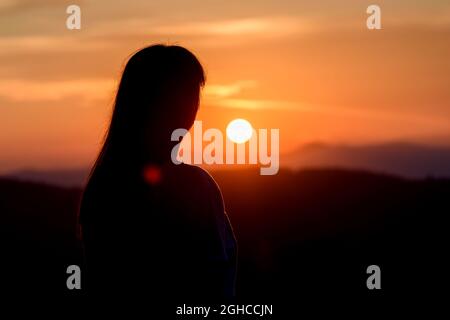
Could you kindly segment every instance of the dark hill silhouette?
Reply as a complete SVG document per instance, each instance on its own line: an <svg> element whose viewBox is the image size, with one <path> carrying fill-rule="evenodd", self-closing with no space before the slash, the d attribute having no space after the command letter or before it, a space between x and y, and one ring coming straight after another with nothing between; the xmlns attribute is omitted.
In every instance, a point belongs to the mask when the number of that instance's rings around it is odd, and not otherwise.
<svg viewBox="0 0 450 320"><path fill-rule="evenodd" d="M215 178L222 189L227 211L233 224L239 243L238 295L242 300L262 298L259 303L272 301L278 297L288 297L292 291L301 296L341 296L345 294L364 296L371 294L365 287L367 265L378 264L382 270L383 295L423 294L423 289L438 287L447 274L444 267L446 217L450 211L450 179L409 180L364 172L339 170L310 170L297 172L282 170L275 176L260 176L258 170L214 172ZM6 269L2 289L10 287L21 292L31 291L73 294L65 289L65 268L70 264L82 264L80 244L76 231L76 215L81 189L55 187L0 178L0 210L2 225L2 267Z"/></svg>
<svg viewBox="0 0 450 320"><path fill-rule="evenodd" d="M1 257L1 266L4 275L2 288L8 292L7 288L22 294L29 292L42 291L64 293L66 275L64 266L82 263L81 244L78 237L76 213L80 196L80 190L63 188L35 183L17 181L9 179L0 179L0 211L2 231L0 234L2 246Z"/></svg>
<svg viewBox="0 0 450 320"><path fill-rule="evenodd" d="M42 170L26 169L15 171L5 175L5 177L16 180L27 182L34 182L47 184L56 186L67 187L78 187L82 186L86 183L89 173L89 169L87 168L66 169L56 170Z"/></svg>
<svg viewBox="0 0 450 320"><path fill-rule="evenodd" d="M319 143L314 143L305 145L290 153L282 157L282 165L287 167L296 169L301 168L317 168L330 167L352 169L366 170L385 173L412 178L422 178L430 176L439 177L450 177L450 147L446 146L431 146L401 142L369 145L352 146L348 145L330 145Z"/></svg>
<svg viewBox="0 0 450 320"><path fill-rule="evenodd" d="M349 170L362 170L393 175L402 177L418 179L427 177L450 178L450 146L430 146L403 142L393 143L355 146L343 145L331 145L320 143L312 143L304 145L294 151L287 154L282 154L280 158L282 167L296 170L316 168L316 169L337 168ZM24 181L39 182L66 187L80 187L86 182L89 171L87 167L81 168L54 170L45 170L27 169L10 172L7 177Z"/></svg>

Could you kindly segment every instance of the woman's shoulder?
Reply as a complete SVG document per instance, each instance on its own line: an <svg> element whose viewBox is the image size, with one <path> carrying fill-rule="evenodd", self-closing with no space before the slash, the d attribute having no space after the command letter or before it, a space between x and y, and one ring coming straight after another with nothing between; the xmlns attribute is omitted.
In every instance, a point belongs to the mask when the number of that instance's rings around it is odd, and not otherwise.
<svg viewBox="0 0 450 320"><path fill-rule="evenodd" d="M185 164L181 163L183 164L177 165L178 174L177 181L183 181L190 186L196 186L196 188L201 188L204 194L208 194L213 197L222 201L222 196L221 191L217 183L208 171L198 166Z"/></svg>
<svg viewBox="0 0 450 320"><path fill-rule="evenodd" d="M211 176L209 172L202 168L198 166L193 165L189 165L183 163L177 166L177 167L179 171L186 175L188 175L192 177L192 178L202 182L208 185L217 187L217 184L213 177Z"/></svg>

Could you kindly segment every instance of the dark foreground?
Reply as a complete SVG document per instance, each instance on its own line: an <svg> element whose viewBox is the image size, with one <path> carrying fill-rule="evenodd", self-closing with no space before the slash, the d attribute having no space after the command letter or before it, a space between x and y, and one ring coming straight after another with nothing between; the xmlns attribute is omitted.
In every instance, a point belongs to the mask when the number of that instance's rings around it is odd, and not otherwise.
<svg viewBox="0 0 450 320"><path fill-rule="evenodd" d="M255 170L213 173L223 192L225 203L239 243L238 301L270 304L279 301L296 301L300 303L306 299L334 300L346 297L369 299L430 296L438 293L446 276L447 234L446 217L450 211L450 181L430 179L417 181L361 172L333 170L302 171L298 172L282 171L276 176L259 176ZM81 190L77 188L70 189L34 183L20 182L9 179L0 179L1 250L2 278L2 292L36 295L82 296L84 291L69 291L66 287L66 267L73 264L83 266L82 246L77 234L76 216ZM381 268L381 290L368 290L366 286L366 267L374 264ZM153 296L158 295L147 287L144 293Z"/></svg>

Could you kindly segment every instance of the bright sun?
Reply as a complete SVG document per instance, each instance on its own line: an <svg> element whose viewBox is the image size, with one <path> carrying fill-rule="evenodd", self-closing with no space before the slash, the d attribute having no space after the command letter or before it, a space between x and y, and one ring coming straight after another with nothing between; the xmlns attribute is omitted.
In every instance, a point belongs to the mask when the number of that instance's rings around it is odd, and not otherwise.
<svg viewBox="0 0 450 320"><path fill-rule="evenodd" d="M250 139L252 135L253 131L253 129L251 125L247 120L243 119L235 119L230 122L227 127L226 130L227 137L232 141L236 143L244 143Z"/></svg>

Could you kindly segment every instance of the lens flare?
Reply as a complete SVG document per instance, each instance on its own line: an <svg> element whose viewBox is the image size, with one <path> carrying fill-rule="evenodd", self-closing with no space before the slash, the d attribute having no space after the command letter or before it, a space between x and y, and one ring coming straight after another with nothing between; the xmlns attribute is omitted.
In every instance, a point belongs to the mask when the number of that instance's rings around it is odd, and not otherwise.
<svg viewBox="0 0 450 320"><path fill-rule="evenodd" d="M153 165L149 165L145 167L143 172L144 180L148 183L152 185L155 185L160 183L162 177L162 173L160 168L157 166Z"/></svg>

